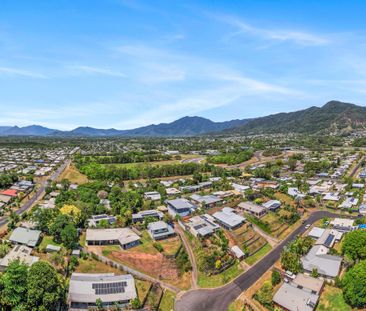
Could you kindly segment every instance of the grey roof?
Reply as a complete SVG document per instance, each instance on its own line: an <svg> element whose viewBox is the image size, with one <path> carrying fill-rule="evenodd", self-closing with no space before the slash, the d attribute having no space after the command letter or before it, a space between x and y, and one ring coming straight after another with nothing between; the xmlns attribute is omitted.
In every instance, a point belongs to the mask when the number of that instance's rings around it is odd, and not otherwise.
<svg viewBox="0 0 366 311"><path fill-rule="evenodd" d="M301 260L304 270L311 272L315 268L318 270L319 274L329 277L333 278L337 276L339 272L342 260L342 257L327 254L328 249L322 245L316 245L311 248L308 254L302 257Z"/></svg>
<svg viewBox="0 0 366 311"><path fill-rule="evenodd" d="M69 301L84 303L95 303L97 299L101 299L103 302L110 303L122 301L127 301L133 299L137 296L133 277L129 274L123 275L114 275L114 273L96 274L73 273L70 280L69 291ZM96 285L102 284L107 287L111 284L119 283L123 282L123 290L120 292L97 294Z"/></svg>
<svg viewBox="0 0 366 311"><path fill-rule="evenodd" d="M108 241L112 240L119 241L121 245L124 245L141 239L140 238L135 232L128 228L116 228L114 229L87 229L86 232L86 241Z"/></svg>
<svg viewBox="0 0 366 311"><path fill-rule="evenodd" d="M163 218L164 214L160 211L156 210L151 209L153 210L147 210L141 211L137 213L132 215L132 218L135 219L139 219L150 216L153 217Z"/></svg>
<svg viewBox="0 0 366 311"><path fill-rule="evenodd" d="M234 213L230 211L226 210L222 209L224 210L214 213L212 216L221 223L231 228L234 227L235 227L245 222L245 218Z"/></svg>
<svg viewBox="0 0 366 311"><path fill-rule="evenodd" d="M156 239L157 238L161 238L169 236L174 235L174 231L172 227L163 221L156 221L158 222L153 222L148 225L148 229L150 234L152 238Z"/></svg>
<svg viewBox="0 0 366 311"><path fill-rule="evenodd" d="M0 260L0 266L2 267L6 267L10 264L9 263L15 260L19 260L27 265L31 266L31 265L39 260L39 257L33 256L31 256L32 249L24 245L16 245L7 255L1 259Z"/></svg>
<svg viewBox="0 0 366 311"><path fill-rule="evenodd" d="M166 201L166 203L174 208L174 209L180 211L178 210L193 209L195 208L195 205L194 205L186 199L180 198L179 199L169 200Z"/></svg>
<svg viewBox="0 0 366 311"><path fill-rule="evenodd" d="M12 233L9 239L10 241L14 243L23 244L31 247L35 247L36 246L38 242L40 237L41 231L28 229L27 228L17 227Z"/></svg>
<svg viewBox="0 0 366 311"><path fill-rule="evenodd" d="M193 194L192 196L191 194L191 199L192 199L200 203L211 204L217 203L222 201L222 199L217 197L214 195L206 195L202 196L197 194Z"/></svg>
<svg viewBox="0 0 366 311"><path fill-rule="evenodd" d="M284 283L275 294L273 298L274 302L279 305L290 311L313 311L319 298L319 295L312 293L296 287L288 283Z"/></svg>
<svg viewBox="0 0 366 311"><path fill-rule="evenodd" d="M257 205L251 202L242 202L237 206L240 208L246 211L257 213L261 213L266 210L265 209L264 207Z"/></svg>

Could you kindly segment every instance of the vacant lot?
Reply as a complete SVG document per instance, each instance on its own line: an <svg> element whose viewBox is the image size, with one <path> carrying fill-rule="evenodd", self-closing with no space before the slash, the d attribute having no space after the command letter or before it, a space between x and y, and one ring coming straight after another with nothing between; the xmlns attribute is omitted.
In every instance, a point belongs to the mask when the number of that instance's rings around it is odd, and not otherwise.
<svg viewBox="0 0 366 311"><path fill-rule="evenodd" d="M318 306L316 310L319 311L350 311L353 309L348 305L347 305L343 298L342 291L343 290L330 286L326 285L320 299Z"/></svg>
<svg viewBox="0 0 366 311"><path fill-rule="evenodd" d="M80 184L78 185L83 184L88 182L88 180L87 176L86 176L81 173L71 164L66 169L60 176L57 181L61 181L63 179L68 179L71 183Z"/></svg>

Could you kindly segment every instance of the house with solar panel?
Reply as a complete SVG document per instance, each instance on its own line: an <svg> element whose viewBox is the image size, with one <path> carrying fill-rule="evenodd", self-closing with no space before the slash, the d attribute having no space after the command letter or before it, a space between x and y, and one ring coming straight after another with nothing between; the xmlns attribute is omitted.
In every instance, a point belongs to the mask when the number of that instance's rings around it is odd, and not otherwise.
<svg viewBox="0 0 366 311"><path fill-rule="evenodd" d="M156 210L152 209L153 210L146 210L138 212L139 213L132 214L132 220L134 223L139 222L143 222L146 217L150 217L155 218L158 220L159 220L163 219L164 215L161 211Z"/></svg>
<svg viewBox="0 0 366 311"><path fill-rule="evenodd" d="M101 215L92 215L92 216L88 221L88 227L97 227L101 221L107 221L108 224L111 225L116 222L116 217L109 215L103 214Z"/></svg>
<svg viewBox="0 0 366 311"><path fill-rule="evenodd" d="M128 228L116 228L112 229L86 229L86 242L88 246L93 245L120 245L124 249L128 249L132 247L136 246L140 244L140 237L135 232Z"/></svg>
<svg viewBox="0 0 366 311"><path fill-rule="evenodd" d="M198 215L193 217L189 219L189 222L185 225L189 228L188 229L194 236L199 237L203 237L203 238L211 235L215 232L220 229L220 225L216 224L215 220L212 216L208 214L203 214L205 215Z"/></svg>
<svg viewBox="0 0 366 311"><path fill-rule="evenodd" d="M68 300L69 310L75 311L78 310L89 310L97 307L96 302L98 300L102 301L103 308L108 309L117 305L121 308L127 306L131 301L137 297L134 278L130 274L122 275L116 275L112 273L96 274L74 273L71 276L69 285Z"/></svg>

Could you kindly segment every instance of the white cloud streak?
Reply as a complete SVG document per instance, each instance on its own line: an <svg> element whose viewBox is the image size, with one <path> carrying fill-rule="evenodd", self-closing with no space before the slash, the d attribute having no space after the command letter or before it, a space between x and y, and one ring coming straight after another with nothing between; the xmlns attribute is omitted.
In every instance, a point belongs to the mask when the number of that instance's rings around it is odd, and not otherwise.
<svg viewBox="0 0 366 311"><path fill-rule="evenodd" d="M273 41L278 42L292 42L304 46L316 46L327 45L332 41L328 38L311 33L296 30L282 29L268 29L254 26L243 21L237 18L230 16L216 16L216 18L232 26L238 30L230 36L232 37L246 34L260 39Z"/></svg>
<svg viewBox="0 0 366 311"><path fill-rule="evenodd" d="M122 72L109 69L91 66L81 65L75 65L73 66L69 66L69 68L73 71L77 73L87 74L96 75L101 75L108 76L125 78L127 75Z"/></svg>
<svg viewBox="0 0 366 311"><path fill-rule="evenodd" d="M0 67L0 75L7 76L14 76L12 77L18 76L32 78L45 79L48 78L44 75L37 72L30 71L26 70L8 67Z"/></svg>

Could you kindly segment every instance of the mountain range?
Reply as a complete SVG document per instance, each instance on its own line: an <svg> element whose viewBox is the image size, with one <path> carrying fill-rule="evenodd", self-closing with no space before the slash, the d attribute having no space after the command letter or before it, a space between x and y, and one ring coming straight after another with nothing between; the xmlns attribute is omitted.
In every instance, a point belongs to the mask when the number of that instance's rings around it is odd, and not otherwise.
<svg viewBox="0 0 366 311"><path fill-rule="evenodd" d="M45 136L68 137L90 136L105 137L113 136L140 137L145 136L149 137L168 136L190 136L210 134L221 134L225 135L240 134L244 135L278 133L306 133L311 134L322 133L346 132L355 129L366 129L366 107L358 106L353 104L336 101L331 101L320 107L312 107L302 110L286 113L280 113L258 118L226 121L224 122L215 122L205 118L195 116L193 117L184 117L173 122L167 123L154 124L129 130L105 129L98 129L90 127L79 127L69 131L62 131L48 128L36 125L22 127L14 126L0 126L0 136Z"/></svg>

